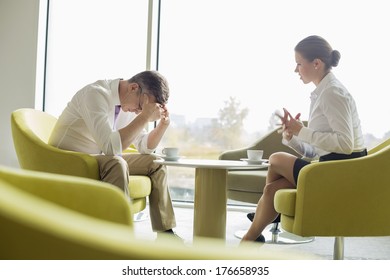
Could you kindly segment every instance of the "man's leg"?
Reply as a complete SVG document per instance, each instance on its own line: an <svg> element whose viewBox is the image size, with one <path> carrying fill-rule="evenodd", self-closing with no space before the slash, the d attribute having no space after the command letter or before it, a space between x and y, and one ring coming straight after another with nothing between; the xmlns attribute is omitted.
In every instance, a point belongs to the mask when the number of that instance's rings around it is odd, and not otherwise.
<svg viewBox="0 0 390 280"><path fill-rule="evenodd" d="M116 156L96 155L96 158L98 162L100 175L100 179L105 182L110 183L120 188L124 192L126 196L130 199L128 187L129 181L129 174L128 165L126 161L120 156Z"/></svg>
<svg viewBox="0 0 390 280"><path fill-rule="evenodd" d="M157 164L152 161L156 159L155 155L133 154L123 154L122 156L127 162L130 175L145 175L150 177L152 185L151 193L149 196L149 201L151 222L153 231L163 231L170 230L176 227L176 222L171 199L168 186L167 175L167 168L163 165Z"/></svg>

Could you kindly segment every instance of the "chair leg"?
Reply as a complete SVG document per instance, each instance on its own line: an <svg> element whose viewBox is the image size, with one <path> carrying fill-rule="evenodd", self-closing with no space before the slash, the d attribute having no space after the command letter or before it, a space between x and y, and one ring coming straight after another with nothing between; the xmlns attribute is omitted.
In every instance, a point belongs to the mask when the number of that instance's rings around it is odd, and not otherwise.
<svg viewBox="0 0 390 280"><path fill-rule="evenodd" d="M334 251L333 258L335 260L343 260L344 258L344 237L335 237L334 247Z"/></svg>
<svg viewBox="0 0 390 280"><path fill-rule="evenodd" d="M270 241L270 243L278 243L278 238L281 231L279 228L279 223L277 222L273 223L272 224L272 228L271 226L270 232L272 233L272 237Z"/></svg>

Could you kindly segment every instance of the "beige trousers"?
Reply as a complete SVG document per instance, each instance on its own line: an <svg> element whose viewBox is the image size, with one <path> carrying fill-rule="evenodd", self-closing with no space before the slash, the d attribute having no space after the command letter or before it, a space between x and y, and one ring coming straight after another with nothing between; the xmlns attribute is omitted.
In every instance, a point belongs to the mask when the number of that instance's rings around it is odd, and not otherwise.
<svg viewBox="0 0 390 280"><path fill-rule="evenodd" d="M176 227L176 222L167 182L167 170L166 166L160 165L153 162L156 158L154 155L138 154L124 154L121 156L115 156L97 155L96 157L98 161L100 172L101 181L107 182L119 187L124 192L127 197L129 197L129 188L132 188L129 184L129 175L145 175L151 178L152 188L149 198L150 216L153 231L164 231Z"/></svg>

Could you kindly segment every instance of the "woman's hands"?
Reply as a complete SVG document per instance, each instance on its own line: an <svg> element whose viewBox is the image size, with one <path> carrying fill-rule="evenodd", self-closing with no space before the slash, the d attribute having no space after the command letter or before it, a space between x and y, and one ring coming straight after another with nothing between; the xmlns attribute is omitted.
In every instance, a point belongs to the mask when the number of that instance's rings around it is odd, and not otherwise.
<svg viewBox="0 0 390 280"><path fill-rule="evenodd" d="M287 109L283 108L284 114L283 116L277 114L281 121L282 128L281 128L279 132L283 134L283 138L289 141L293 136L294 135L298 135L303 126L303 125L299 118L301 114L299 112L294 118Z"/></svg>

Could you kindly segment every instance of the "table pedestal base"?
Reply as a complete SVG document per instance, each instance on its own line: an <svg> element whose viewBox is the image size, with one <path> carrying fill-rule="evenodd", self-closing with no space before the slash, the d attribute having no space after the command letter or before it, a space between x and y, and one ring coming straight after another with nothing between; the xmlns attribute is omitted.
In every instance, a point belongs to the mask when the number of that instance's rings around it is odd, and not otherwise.
<svg viewBox="0 0 390 280"><path fill-rule="evenodd" d="M195 183L194 214L194 236L212 237L225 239L226 235L226 219L227 197L226 182L227 170L223 169L201 168L197 168L195 174Z"/></svg>

